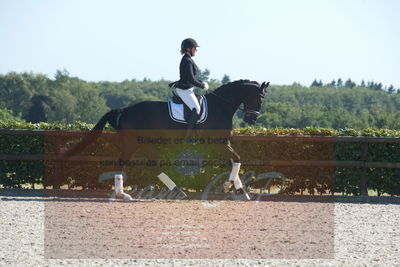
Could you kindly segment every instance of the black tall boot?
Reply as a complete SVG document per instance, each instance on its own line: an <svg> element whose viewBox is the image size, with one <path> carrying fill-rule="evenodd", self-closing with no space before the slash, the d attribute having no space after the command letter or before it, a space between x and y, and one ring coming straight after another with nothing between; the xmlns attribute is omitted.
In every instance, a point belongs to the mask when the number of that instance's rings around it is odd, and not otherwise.
<svg viewBox="0 0 400 267"><path fill-rule="evenodd" d="M187 122L188 123L186 135L186 140L193 139L193 131L195 127L196 123L200 116L197 112L196 109L192 109L192 110L188 117Z"/></svg>

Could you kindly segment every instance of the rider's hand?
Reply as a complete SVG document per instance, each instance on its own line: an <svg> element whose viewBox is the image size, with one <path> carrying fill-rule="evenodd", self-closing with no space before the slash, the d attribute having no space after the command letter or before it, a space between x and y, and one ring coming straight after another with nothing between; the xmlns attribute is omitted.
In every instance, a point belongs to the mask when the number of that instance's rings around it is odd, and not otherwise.
<svg viewBox="0 0 400 267"><path fill-rule="evenodd" d="M204 86L204 90L206 90L206 92L209 88L209 86L207 82L203 82Z"/></svg>

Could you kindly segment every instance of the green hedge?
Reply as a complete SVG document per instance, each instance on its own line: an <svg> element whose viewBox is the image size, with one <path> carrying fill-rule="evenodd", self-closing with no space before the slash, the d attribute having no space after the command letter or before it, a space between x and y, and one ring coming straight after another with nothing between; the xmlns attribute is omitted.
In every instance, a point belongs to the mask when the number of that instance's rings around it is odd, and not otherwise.
<svg viewBox="0 0 400 267"><path fill-rule="evenodd" d="M283 193L290 194L325 194L336 193L360 195L360 180L363 170L359 168L284 166L268 166L261 164L247 164L245 162L275 160L285 161L294 160L325 160L387 162L400 162L400 143L368 143L368 154L366 159L362 159L362 148L360 142L336 142L276 141L261 142L260 141L235 141L232 145L241 157L243 164L241 170L242 180L246 180L246 185L255 189L263 188L267 180L256 181L257 176L263 173L272 173L283 174L287 180ZM70 162L56 168L54 162L46 161L0 160L0 184L4 187L18 187L37 184L52 185L56 169L61 168L63 174L60 183L69 187L98 188L111 188L113 181L109 180L99 182L98 178L101 173L112 170L112 166L107 166L97 163L80 163ZM219 165L199 167L196 173L183 175L177 166L172 165L161 168L155 168L151 166L143 166L129 168L127 184L142 187L151 184L160 185L156 177L160 170L166 172L179 186L200 191L204 190L213 179L222 175L230 169L229 163ZM359 131L348 129L338 130L307 127L303 129L288 129L242 128L233 130L233 135L298 136L355 136L378 137L400 137L400 131L382 129L378 130L370 129ZM0 138L1 154L54 154L54 143L60 141L48 136L16 135L10 135L2 134ZM380 194L400 195L400 169L387 169L369 168L366 174L368 178L368 189L376 191ZM218 150L205 146L181 145L183 146L157 146L152 153L160 160L183 158L188 151L204 159L215 159L220 157ZM94 125L80 122L71 124L57 123L40 123L36 124L11 121L0 121L0 129L49 130L90 130ZM96 143L85 150L85 154L100 156L117 156L120 149L117 143L108 141L107 137L102 136ZM79 138L62 139L61 143L77 143ZM137 157L144 159L149 156L143 151L138 151ZM282 181L277 178L272 180L271 184L277 186ZM217 190L222 180L214 186Z"/></svg>

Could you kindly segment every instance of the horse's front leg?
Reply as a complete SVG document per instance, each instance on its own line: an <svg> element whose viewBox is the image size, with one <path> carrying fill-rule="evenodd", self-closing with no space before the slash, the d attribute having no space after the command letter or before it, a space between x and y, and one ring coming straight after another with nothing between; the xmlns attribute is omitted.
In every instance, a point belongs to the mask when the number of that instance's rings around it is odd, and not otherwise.
<svg viewBox="0 0 400 267"><path fill-rule="evenodd" d="M225 151L230 157L232 164L232 169L228 179L223 185L225 193L229 192L232 187L233 185L239 195L243 195L246 200L250 200L250 198L248 194L244 189L239 174L241 165L240 160L240 156L235 152L230 143L229 141L228 143L225 147Z"/></svg>

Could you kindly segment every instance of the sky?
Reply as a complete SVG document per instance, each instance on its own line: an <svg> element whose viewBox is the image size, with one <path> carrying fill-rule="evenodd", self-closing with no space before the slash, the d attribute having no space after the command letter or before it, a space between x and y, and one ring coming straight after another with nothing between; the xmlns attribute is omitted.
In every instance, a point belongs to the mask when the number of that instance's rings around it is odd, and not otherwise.
<svg viewBox="0 0 400 267"><path fill-rule="evenodd" d="M392 84L400 89L400 0L203 0L199 1L167 0L0 0L0 73L4 74L11 71L41 73L53 78L57 70L66 70L72 75L88 81L122 81L128 79L179 80L180 44L184 38L191 37L197 40L200 47L194 59L200 69L210 69L211 77L220 80L226 73L232 80L243 79L269 81L273 84L291 84L295 82L308 86L315 78L326 83L339 78L345 79L350 78L358 83L362 80L380 82L387 86Z"/></svg>

